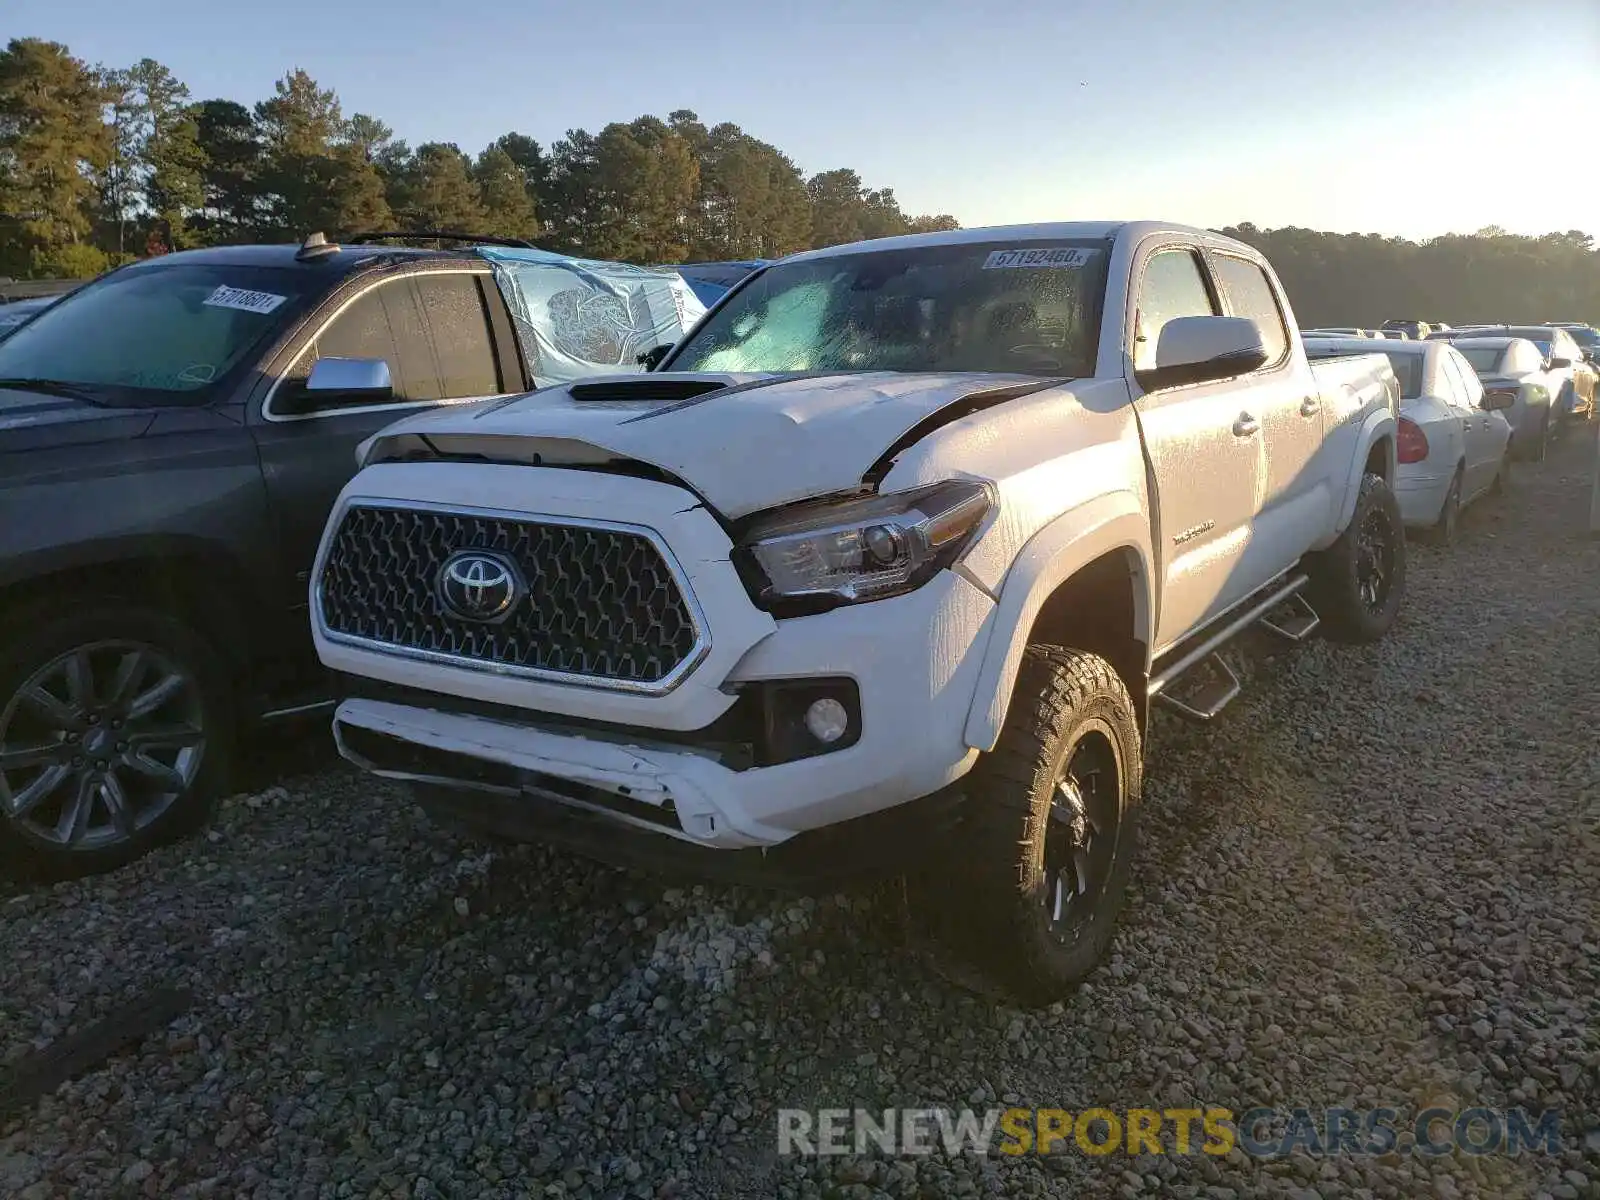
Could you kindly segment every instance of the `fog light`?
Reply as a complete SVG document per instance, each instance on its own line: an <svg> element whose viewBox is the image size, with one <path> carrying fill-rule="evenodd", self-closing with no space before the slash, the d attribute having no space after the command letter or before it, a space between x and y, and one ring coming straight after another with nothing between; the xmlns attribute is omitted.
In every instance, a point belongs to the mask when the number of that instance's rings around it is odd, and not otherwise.
<svg viewBox="0 0 1600 1200"><path fill-rule="evenodd" d="M830 744L839 740L848 731L849 719L845 706L835 699L824 698L815 701L807 708L804 719L808 731L821 743Z"/></svg>

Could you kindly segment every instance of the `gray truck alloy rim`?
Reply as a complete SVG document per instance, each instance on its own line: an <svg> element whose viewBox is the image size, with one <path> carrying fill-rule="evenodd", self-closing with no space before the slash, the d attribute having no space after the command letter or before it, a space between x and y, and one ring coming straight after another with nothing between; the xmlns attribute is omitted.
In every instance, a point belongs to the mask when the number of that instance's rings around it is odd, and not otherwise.
<svg viewBox="0 0 1600 1200"><path fill-rule="evenodd" d="M70 850L98 850L122 842L160 818L193 784L206 750L200 689L194 678L156 648L132 642L108 641L82 646L53 659L29 677L0 711L0 803L9 819L37 839Z"/></svg>
<svg viewBox="0 0 1600 1200"><path fill-rule="evenodd" d="M1115 753L1107 734L1097 730L1085 733L1074 746L1052 794L1049 824L1045 836L1042 901L1051 933L1059 940L1072 943L1092 916L1109 881L1116 846L1120 808L1120 777Z"/></svg>
<svg viewBox="0 0 1600 1200"><path fill-rule="evenodd" d="M1364 516L1358 531L1356 551L1356 582L1361 602L1371 615L1381 614L1387 602L1395 569L1395 533L1387 512L1375 505Z"/></svg>

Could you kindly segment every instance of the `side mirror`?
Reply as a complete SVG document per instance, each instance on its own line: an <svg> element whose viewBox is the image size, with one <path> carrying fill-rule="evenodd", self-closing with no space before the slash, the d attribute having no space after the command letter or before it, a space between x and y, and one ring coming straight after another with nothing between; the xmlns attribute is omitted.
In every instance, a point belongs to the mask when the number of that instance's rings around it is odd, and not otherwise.
<svg viewBox="0 0 1600 1200"><path fill-rule="evenodd" d="M1155 368L1136 373L1137 382L1147 391L1221 379L1248 373L1264 365L1268 358L1260 328L1252 319L1242 317L1190 316L1171 319L1162 327L1158 338Z"/></svg>
<svg viewBox="0 0 1600 1200"><path fill-rule="evenodd" d="M1516 393L1505 390L1489 390L1484 393L1479 406L1485 411L1501 411L1513 408L1516 400Z"/></svg>
<svg viewBox="0 0 1600 1200"><path fill-rule="evenodd" d="M635 360L642 365L646 372L655 370L673 347L672 344L660 344L647 351L638 355Z"/></svg>
<svg viewBox="0 0 1600 1200"><path fill-rule="evenodd" d="M1571 358L1556 356L1549 359L1548 365L1548 369L1555 370L1564 369L1573 366Z"/></svg>
<svg viewBox="0 0 1600 1200"><path fill-rule="evenodd" d="M348 406L389 403L394 398L388 362L380 359L324 358L317 361L302 386L292 389L284 398L286 410L304 412Z"/></svg>
<svg viewBox="0 0 1600 1200"><path fill-rule="evenodd" d="M392 397L392 382L388 363L383 359L322 358L315 363L307 379L306 390L318 398L388 399Z"/></svg>

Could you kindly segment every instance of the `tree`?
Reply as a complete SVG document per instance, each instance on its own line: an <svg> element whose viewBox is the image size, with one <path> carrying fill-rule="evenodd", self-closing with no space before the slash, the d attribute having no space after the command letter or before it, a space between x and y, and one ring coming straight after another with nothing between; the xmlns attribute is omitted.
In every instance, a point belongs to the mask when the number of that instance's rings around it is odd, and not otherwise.
<svg viewBox="0 0 1600 1200"><path fill-rule="evenodd" d="M296 233L320 230L334 234L378 231L392 226L394 221L387 199L384 180L373 163L367 162L356 147L344 145L333 148L327 156L306 160L312 173L307 191L307 205Z"/></svg>
<svg viewBox="0 0 1600 1200"><path fill-rule="evenodd" d="M187 216L201 208L205 200L204 181L205 158L200 146L197 120L189 105L189 91L164 65L145 57L126 74L133 87L138 169L143 200L149 212L166 227L170 249L181 249Z"/></svg>
<svg viewBox="0 0 1600 1200"><path fill-rule="evenodd" d="M368 114L356 113L347 122L342 134L342 142L351 147L368 163L377 164L394 141L393 130L379 119Z"/></svg>
<svg viewBox="0 0 1600 1200"><path fill-rule="evenodd" d="M535 208L524 172L506 151L497 144L485 150L479 157L473 169L483 206L485 225L497 235L530 239L537 237L540 231Z"/></svg>
<svg viewBox="0 0 1600 1200"><path fill-rule="evenodd" d="M350 178L349 163L336 160L332 143L346 130L339 102L332 89L321 89L305 70L296 68L276 83L274 97L255 105L255 115L264 145L265 162L262 197L266 225L278 234L299 238L327 226L330 215L343 210L342 198L335 192Z"/></svg>
<svg viewBox="0 0 1600 1200"><path fill-rule="evenodd" d="M853 170L841 168L813 175L806 185L812 208L811 247L818 248L860 240L864 236L863 189L859 175Z"/></svg>
<svg viewBox="0 0 1600 1200"><path fill-rule="evenodd" d="M128 70L100 68L96 75L101 90L107 141L103 166L96 174L99 190L100 219L116 233L109 239L120 256L126 250L127 223L134 210L135 177L140 150L140 134L137 117L138 101L135 85Z"/></svg>
<svg viewBox="0 0 1600 1200"><path fill-rule="evenodd" d="M255 113L268 153L278 157L319 155L326 152L329 146L345 129L340 104L333 89L321 89L307 72L297 67L276 83L274 97L255 105Z"/></svg>
<svg viewBox="0 0 1600 1200"><path fill-rule="evenodd" d="M909 224L901 210L891 187L872 191L864 191L862 197L862 235L870 239L901 235L909 232Z"/></svg>
<svg viewBox="0 0 1600 1200"><path fill-rule="evenodd" d="M103 118L104 88L94 72L59 43L26 38L12 40L0 54L0 210L17 230L8 240L0 267L17 274L35 270L35 261L50 262L57 247L81 242L90 234L96 193L95 176L105 176L111 153L111 138Z"/></svg>
<svg viewBox="0 0 1600 1200"><path fill-rule="evenodd" d="M670 117L673 127L698 156L700 186L690 257L697 260L768 258L781 256L808 247L811 233L811 205L802 176L796 166L776 148L745 133L739 126L725 122L706 132L691 112L679 111Z"/></svg>
<svg viewBox="0 0 1600 1200"><path fill-rule="evenodd" d="M542 213L551 201L551 163L535 139L512 131L498 138L489 149L503 151L522 173L535 213Z"/></svg>
<svg viewBox="0 0 1600 1200"><path fill-rule="evenodd" d="M429 229L468 233L488 233L487 218L467 157L454 144L430 143L418 147L407 173L404 204L400 211L404 224L410 229Z"/></svg>
<svg viewBox="0 0 1600 1200"><path fill-rule="evenodd" d="M550 242L564 252L599 258L645 263L681 262L687 253L694 220L699 171L687 140L667 124L654 117L642 117L629 124L612 123L595 135L576 129L552 147L550 161L552 208L547 214Z"/></svg>
<svg viewBox="0 0 1600 1200"><path fill-rule="evenodd" d="M252 235L260 217L261 177L264 167L264 155L254 116L243 106L230 100L210 99L189 108L195 127L197 149L202 157L200 223L211 241L236 240Z"/></svg>
<svg viewBox="0 0 1600 1200"><path fill-rule="evenodd" d="M958 230L962 227L955 217L949 214L940 214L936 215L923 215L909 218L906 223L908 233L926 233Z"/></svg>

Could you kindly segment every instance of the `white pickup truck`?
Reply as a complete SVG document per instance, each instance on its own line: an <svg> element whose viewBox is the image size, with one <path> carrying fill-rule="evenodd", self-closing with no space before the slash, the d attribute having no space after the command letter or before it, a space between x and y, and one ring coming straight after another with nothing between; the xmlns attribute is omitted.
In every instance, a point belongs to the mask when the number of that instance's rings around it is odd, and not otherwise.
<svg viewBox="0 0 1600 1200"><path fill-rule="evenodd" d="M1109 940L1130 864L1150 702L1207 721L1239 691L1218 647L1253 624L1298 641L1316 628L1350 643L1381 638L1402 602L1406 550L1394 494L1397 386L1382 354L1310 365L1271 268L1248 246L1198 229L1144 222L1047 224L912 236L812 251L767 266L737 285L650 373L600 378L405 420L363 445L361 467L330 514L310 592L318 654L349 685L333 726L344 757L377 774L413 782L427 807L510 836L554 838L614 860L817 879L860 867L906 871L913 905L937 944L1026 1003L1056 998L1092 969Z"/></svg>

